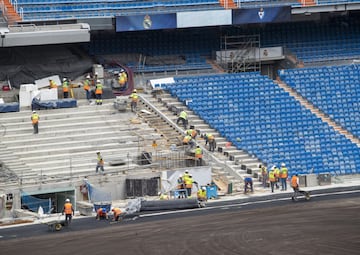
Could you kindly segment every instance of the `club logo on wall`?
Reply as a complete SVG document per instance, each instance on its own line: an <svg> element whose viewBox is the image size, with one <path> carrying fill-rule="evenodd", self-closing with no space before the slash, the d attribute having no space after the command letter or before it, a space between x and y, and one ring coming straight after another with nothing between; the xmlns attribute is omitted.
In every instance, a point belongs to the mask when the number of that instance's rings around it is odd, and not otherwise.
<svg viewBox="0 0 360 255"><path fill-rule="evenodd" d="M150 29L152 25L152 23L151 19L149 15L145 15L143 22L143 25L144 29Z"/></svg>

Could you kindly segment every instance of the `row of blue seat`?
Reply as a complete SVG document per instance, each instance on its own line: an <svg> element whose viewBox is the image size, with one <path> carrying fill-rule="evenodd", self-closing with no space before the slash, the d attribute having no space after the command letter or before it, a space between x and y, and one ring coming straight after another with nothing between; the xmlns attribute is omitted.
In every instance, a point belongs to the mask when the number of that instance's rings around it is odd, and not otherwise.
<svg viewBox="0 0 360 255"><path fill-rule="evenodd" d="M196 90L202 93L194 93L194 90L190 90L184 81L189 81L189 78L177 79L175 85L164 86L182 101L193 100L187 105L200 115L208 123L215 128L225 137L238 147L255 155L270 165L285 161L289 164L291 171L303 172L313 167L317 171L348 173L360 171L359 148L319 119L309 111L305 109L291 97L273 83L268 83L264 86L260 81L269 79L257 74L259 83L249 82L243 85L249 88L241 94L237 94L239 101L245 101L249 104L238 104L235 99L232 104L237 110L233 113L229 107L227 93L222 93L222 100L217 97L218 92L213 95L208 93L206 86L210 79L197 79L198 86ZM268 101L268 107L255 107L262 110L254 110L249 95L251 90L255 91L260 88L268 92L280 91L281 96L289 98L286 102L282 104L276 101ZM227 83L227 79L219 75L219 80L229 87L235 85ZM207 94L207 102L199 99L202 94ZM265 94L258 94L257 99L265 97ZM218 76L216 75L211 77L214 81ZM239 74L239 81L245 77L243 73L241 79ZM179 98L178 90L183 94ZM213 100L214 104L208 104Z"/></svg>

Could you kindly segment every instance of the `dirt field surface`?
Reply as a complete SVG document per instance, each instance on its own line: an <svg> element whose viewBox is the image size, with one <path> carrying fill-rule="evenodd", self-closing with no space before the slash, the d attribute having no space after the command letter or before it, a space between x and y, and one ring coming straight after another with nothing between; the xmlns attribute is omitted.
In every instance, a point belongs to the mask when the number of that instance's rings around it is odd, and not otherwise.
<svg viewBox="0 0 360 255"><path fill-rule="evenodd" d="M140 220L130 224L121 223L88 231L76 231L76 220L70 231L50 232L46 235L28 238L0 241L1 254L35 254L39 255L58 254L87 254L161 254L165 255L184 254L214 255L225 254L247 255L270 254L278 255L299 254L337 254L346 255L359 254L360 248L360 197L354 198L307 202L291 203L280 206L269 206L257 209L232 208L210 213L205 210L202 216L177 217L162 219L158 217L153 220L144 222Z"/></svg>

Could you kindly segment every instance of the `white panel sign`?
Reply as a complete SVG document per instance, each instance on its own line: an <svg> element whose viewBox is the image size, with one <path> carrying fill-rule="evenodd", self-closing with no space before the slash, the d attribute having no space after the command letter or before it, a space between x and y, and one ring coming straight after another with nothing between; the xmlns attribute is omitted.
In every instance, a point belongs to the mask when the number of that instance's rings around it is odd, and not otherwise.
<svg viewBox="0 0 360 255"><path fill-rule="evenodd" d="M231 10L215 10L211 11L207 11L185 12L181 12L177 13L177 27L180 28L197 27L212 26L227 25L231 25L232 23L232 15Z"/></svg>

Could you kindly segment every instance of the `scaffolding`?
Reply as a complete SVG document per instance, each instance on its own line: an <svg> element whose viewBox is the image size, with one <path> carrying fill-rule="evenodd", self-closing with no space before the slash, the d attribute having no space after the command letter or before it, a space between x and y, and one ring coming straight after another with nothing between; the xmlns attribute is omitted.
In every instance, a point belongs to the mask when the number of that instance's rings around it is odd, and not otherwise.
<svg viewBox="0 0 360 255"><path fill-rule="evenodd" d="M221 50L217 60L219 65L225 70L229 73L250 72L255 72L261 70L260 45L260 35L247 35L245 36L223 36L221 39Z"/></svg>

